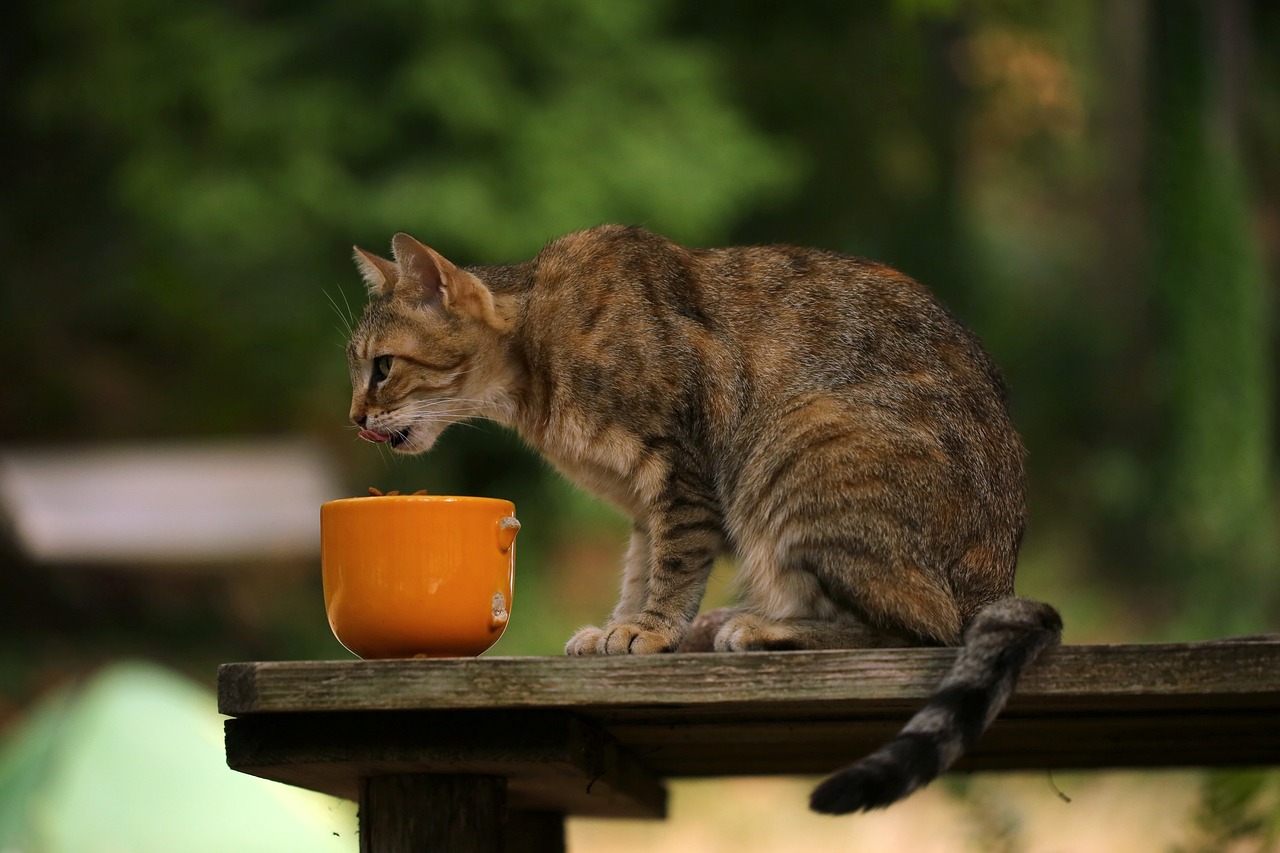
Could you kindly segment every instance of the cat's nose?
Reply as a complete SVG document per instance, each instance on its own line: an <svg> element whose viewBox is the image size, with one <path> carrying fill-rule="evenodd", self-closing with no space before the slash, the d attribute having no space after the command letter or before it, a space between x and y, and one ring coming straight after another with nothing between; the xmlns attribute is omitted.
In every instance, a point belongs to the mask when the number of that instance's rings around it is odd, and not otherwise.
<svg viewBox="0 0 1280 853"><path fill-rule="evenodd" d="M367 414L360 413L362 414L352 414L351 419L359 428L366 428Z"/></svg>

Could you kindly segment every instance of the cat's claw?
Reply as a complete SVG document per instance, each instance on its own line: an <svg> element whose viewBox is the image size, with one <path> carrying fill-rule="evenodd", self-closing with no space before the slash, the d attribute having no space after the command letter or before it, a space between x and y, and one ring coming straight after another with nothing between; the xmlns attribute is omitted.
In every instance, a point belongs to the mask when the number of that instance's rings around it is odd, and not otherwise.
<svg viewBox="0 0 1280 853"><path fill-rule="evenodd" d="M659 631L647 630L636 625L624 623L603 629L592 626L581 629L566 643L566 654L573 656L599 654L609 655L648 654L671 651L678 643L678 639Z"/></svg>
<svg viewBox="0 0 1280 853"><path fill-rule="evenodd" d="M612 626L604 638L604 653L612 655L629 654L650 654L670 651L675 646L670 637L660 632L647 630L631 623Z"/></svg>

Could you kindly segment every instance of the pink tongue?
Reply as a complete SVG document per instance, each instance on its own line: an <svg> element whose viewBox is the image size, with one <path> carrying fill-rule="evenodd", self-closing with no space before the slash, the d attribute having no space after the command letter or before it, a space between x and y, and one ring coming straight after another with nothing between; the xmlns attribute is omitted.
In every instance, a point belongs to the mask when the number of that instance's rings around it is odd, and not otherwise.
<svg viewBox="0 0 1280 853"><path fill-rule="evenodd" d="M374 442L385 442L390 440L390 435L381 433L370 429L363 429L358 432L359 437L367 441Z"/></svg>

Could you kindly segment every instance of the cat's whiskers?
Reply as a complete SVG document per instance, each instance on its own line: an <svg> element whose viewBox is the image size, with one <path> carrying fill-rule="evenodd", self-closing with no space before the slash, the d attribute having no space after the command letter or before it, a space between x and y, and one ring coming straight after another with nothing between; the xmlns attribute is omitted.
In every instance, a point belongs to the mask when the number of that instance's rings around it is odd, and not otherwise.
<svg viewBox="0 0 1280 853"><path fill-rule="evenodd" d="M463 415L480 414L491 406L489 401L481 399L451 398L436 400L429 399L409 401L400 407L398 411L422 415L445 413L452 415Z"/></svg>
<svg viewBox="0 0 1280 853"><path fill-rule="evenodd" d="M355 326L355 313L347 297L347 294L345 290L340 288L339 292L342 297L347 313L347 324L349 330Z"/></svg>
<svg viewBox="0 0 1280 853"><path fill-rule="evenodd" d="M420 425L426 425L444 427L457 424L472 428L476 427L471 413L462 413L444 412L431 415L422 415L416 416L413 422Z"/></svg>
<svg viewBox="0 0 1280 853"><path fill-rule="evenodd" d="M487 417L490 407L488 401L479 399L459 398L433 400L429 399L410 401L395 411L396 419L407 418L413 424L448 427L456 424L473 430L481 427L471 420L476 417Z"/></svg>
<svg viewBox="0 0 1280 853"><path fill-rule="evenodd" d="M392 467L391 455L382 444L377 444L377 450L378 454L384 466L385 470L390 471Z"/></svg>
<svg viewBox="0 0 1280 853"><path fill-rule="evenodd" d="M353 321L349 301L347 304L347 312L345 315L334 298L326 291L322 289L323 294L342 323L342 328L337 329L340 333L344 333L345 339L349 339L353 333ZM346 299L345 293L342 294L345 303Z"/></svg>

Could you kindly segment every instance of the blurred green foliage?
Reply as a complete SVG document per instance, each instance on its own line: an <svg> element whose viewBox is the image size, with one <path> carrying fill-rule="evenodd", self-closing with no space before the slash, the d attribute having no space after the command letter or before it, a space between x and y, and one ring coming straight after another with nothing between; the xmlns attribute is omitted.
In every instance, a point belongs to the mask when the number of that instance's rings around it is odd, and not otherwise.
<svg viewBox="0 0 1280 853"><path fill-rule="evenodd" d="M1250 182L1239 141L1238 111L1231 88L1240 81L1240 55L1247 37L1237 22L1216 20L1206 5L1181 0L1167 5L1155 30L1153 49L1157 66L1152 99L1152 218L1156 239L1151 279L1166 343L1160 365L1168 380L1167 463L1164 470L1160 556L1191 592L1199 607L1185 618L1202 630L1248 630L1264 624L1276 605L1276 519L1274 503L1274 355L1270 346L1273 327L1271 285L1254 228Z"/></svg>
<svg viewBox="0 0 1280 853"><path fill-rule="evenodd" d="M1275 630L1279 603L1274 279L1280 254L1280 53L1280 5L1264 0L970 0L819 0L791 4L754 0L489 0L469 3L140 0L19 0L0 29L0 264L0 441L9 445L301 433L331 449L355 494L367 485L512 497L523 521L514 620L497 653L554 653L576 625L605 616L615 592L626 523L557 478L512 436L490 425L454 429L422 460L394 459L356 441L345 417L349 392L341 344L365 296L349 260L352 242L381 251L394 231L408 230L460 263L519 261L556 235L604 221L639 223L689 243L792 242L864 254L895 265L929 285L986 340L1011 381L1015 415L1030 448L1031 518L1020 591L1061 605L1070 642L1200 637L1231 631ZM74 581L33 569L0 600L0 723L60 675L124 653L165 659L207 679L219 659L343 655L326 630L314 566L287 575L247 572L231 582L186 578L161 584ZM1274 779L1229 775L1208 783L1200 828L1208 839L1275 838Z"/></svg>
<svg viewBox="0 0 1280 853"><path fill-rule="evenodd" d="M51 0L18 3L0 39L6 136L0 178L0 355L7 366L0 402L0 439L12 444L302 433L330 447L352 485L503 495L516 500L527 525L521 540L521 602L506 651L551 652L574 625L607 612L626 529L620 519L558 480L513 437L490 425L453 429L428 458L395 460L355 441L345 415L349 390L340 345L365 296L348 259L352 242L380 251L395 230L408 230L460 263L522 260L552 236L607 220L640 223L692 244L780 241L824 246L883 259L927 283L986 340L1011 380L1015 415L1030 448L1032 522L1023 560L1023 591L1062 603L1072 640L1189 636L1273 627L1277 609L1274 308L1270 295L1280 237L1280 59L1259 47L1280 35L1280 13L1268 2L1176 3L1157 16L1148 4L1027 0L768 3L763 0L417 3ZM272 592L250 651L285 654L328 648L310 584ZM204 599L194 619L164 621L162 637L190 628L192 647L231 657L247 628ZM144 648L156 621L122 635Z"/></svg>
<svg viewBox="0 0 1280 853"><path fill-rule="evenodd" d="M1259 770L1219 771L1206 774L1201 784L1201 800L1193 818L1198 835L1191 846L1179 846L1170 853L1217 853L1224 850L1259 851L1273 850L1280 837L1280 775Z"/></svg>
<svg viewBox="0 0 1280 853"><path fill-rule="evenodd" d="M22 36L34 39L8 103L11 122L21 129L10 156L23 163L10 190L18 277L68 280L78 298L34 309L35 292L8 294L5 357L36 361L5 400L5 434L23 438L23 392L40 393L60 416L45 419L43 438L80 438L86 420L119 435L306 429L326 413L339 414L331 389L341 361L317 346L334 324L327 296L343 305L360 301L347 258L353 241L382 250L396 230L413 230L462 262L519 260L556 235L602 220L645 221L682 239L726 239L741 209L789 186L796 167L781 145L755 130L725 95L723 64L712 46L663 32L663 4L630 0L598 5L559 0L474 4L400 2L227 4L149 0L58 1L27 6ZM57 253L54 270L40 259ZM86 343L96 364L84 365Z"/></svg>

